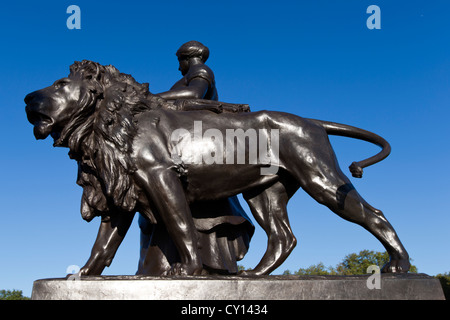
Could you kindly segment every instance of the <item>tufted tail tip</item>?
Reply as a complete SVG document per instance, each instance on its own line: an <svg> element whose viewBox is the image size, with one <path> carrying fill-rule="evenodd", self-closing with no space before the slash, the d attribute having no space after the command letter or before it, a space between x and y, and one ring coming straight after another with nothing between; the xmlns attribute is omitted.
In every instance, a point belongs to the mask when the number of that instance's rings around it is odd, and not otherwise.
<svg viewBox="0 0 450 320"><path fill-rule="evenodd" d="M360 165L356 162L354 162L349 166L350 172L351 172L353 177L358 178L362 178L363 172L363 168L359 166Z"/></svg>

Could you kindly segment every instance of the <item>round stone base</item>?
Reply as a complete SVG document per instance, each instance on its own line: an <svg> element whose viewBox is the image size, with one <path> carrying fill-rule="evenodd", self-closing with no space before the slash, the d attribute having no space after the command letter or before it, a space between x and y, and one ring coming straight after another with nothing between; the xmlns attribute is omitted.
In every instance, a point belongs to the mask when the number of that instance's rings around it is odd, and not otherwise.
<svg viewBox="0 0 450 320"><path fill-rule="evenodd" d="M136 276L103 276L74 278L74 280L68 280L64 278L35 280L33 287L32 299L37 300L186 300L441 300L445 299L442 288L438 280L425 274L405 274L401 275L387 274L375 275L341 276L277 276L251 277L226 276L158 277Z"/></svg>

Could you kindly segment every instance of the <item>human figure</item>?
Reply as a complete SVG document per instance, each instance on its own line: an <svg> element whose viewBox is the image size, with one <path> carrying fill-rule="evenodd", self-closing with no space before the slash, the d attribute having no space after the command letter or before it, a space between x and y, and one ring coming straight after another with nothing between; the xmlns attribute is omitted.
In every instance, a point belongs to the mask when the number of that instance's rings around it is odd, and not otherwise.
<svg viewBox="0 0 450 320"><path fill-rule="evenodd" d="M181 46L176 53L179 63L179 70L183 76L182 78L173 85L169 91L164 92L157 94L161 97L167 100L188 99L195 99L218 100L218 96L213 72L205 63L209 56L209 49L198 41L189 41Z"/></svg>
<svg viewBox="0 0 450 320"><path fill-rule="evenodd" d="M198 41L189 41L181 46L176 53L179 63L179 69L183 77L174 84L170 90L157 94L161 97L172 103L175 109L188 111L191 110L209 110L217 113L226 112L249 112L249 106L245 104L235 104L218 102L218 95L213 71L205 64L209 56L209 49Z"/></svg>
<svg viewBox="0 0 450 320"><path fill-rule="evenodd" d="M205 270L211 273L237 273L237 261L242 259L248 250L249 243L254 231L254 227L241 206L236 196L226 199L191 204L190 208L199 236L199 250ZM179 69L183 77L174 84L169 91L156 94L176 106L177 110L207 110L217 112L249 112L248 105L218 103L218 96L213 72L205 63L209 56L209 49L198 41L189 41L181 46L176 53L179 63ZM163 226L159 225L152 225L140 215L139 222L141 230L141 252L138 270L137 274L159 275L164 269L168 269L172 264L177 262L178 256L175 247Z"/></svg>

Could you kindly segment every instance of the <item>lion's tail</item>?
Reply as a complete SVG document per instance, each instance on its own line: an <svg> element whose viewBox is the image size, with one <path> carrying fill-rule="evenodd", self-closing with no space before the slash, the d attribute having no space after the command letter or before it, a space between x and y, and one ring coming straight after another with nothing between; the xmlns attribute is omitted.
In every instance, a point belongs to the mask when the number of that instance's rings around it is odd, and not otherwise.
<svg viewBox="0 0 450 320"><path fill-rule="evenodd" d="M380 152L373 156L364 160L352 163L349 168L351 172L353 177L361 178L363 173L363 168L364 168L379 162L386 158L391 152L391 146L385 139L374 133L355 127L343 124L319 120L313 119L308 119L323 127L329 135L332 135L348 137L366 141L375 144L382 148Z"/></svg>

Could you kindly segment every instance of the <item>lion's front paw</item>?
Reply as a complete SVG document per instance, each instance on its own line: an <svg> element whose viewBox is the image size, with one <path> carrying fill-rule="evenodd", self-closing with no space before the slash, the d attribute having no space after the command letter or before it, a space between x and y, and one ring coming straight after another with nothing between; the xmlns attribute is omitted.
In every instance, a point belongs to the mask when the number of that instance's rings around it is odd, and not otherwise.
<svg viewBox="0 0 450 320"><path fill-rule="evenodd" d="M392 259L386 264L385 264L381 270L382 273L405 273L409 271L411 265L409 261L409 259Z"/></svg>
<svg viewBox="0 0 450 320"><path fill-rule="evenodd" d="M83 267L82 269L81 267L79 274L85 276L91 275L92 273L90 268L88 267Z"/></svg>
<svg viewBox="0 0 450 320"><path fill-rule="evenodd" d="M111 260L107 260L99 258L100 257L96 255L93 259L92 256L88 261L80 270L80 275L85 275L83 276L92 275L101 275L101 274L106 266L109 266Z"/></svg>

